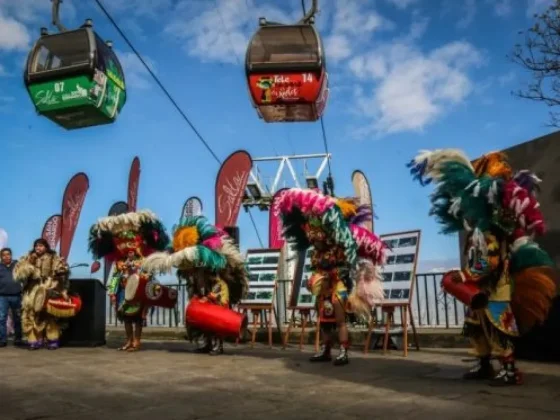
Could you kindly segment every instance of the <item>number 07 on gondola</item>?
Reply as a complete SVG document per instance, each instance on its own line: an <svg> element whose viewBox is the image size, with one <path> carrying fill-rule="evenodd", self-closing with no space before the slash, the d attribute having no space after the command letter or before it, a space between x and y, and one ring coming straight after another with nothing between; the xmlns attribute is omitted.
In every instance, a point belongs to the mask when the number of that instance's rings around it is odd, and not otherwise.
<svg viewBox="0 0 560 420"><path fill-rule="evenodd" d="M324 51L320 37L313 24L314 15L318 2L315 0L311 11L301 21L294 25L287 25L269 22L260 17L259 28L250 41L246 56L246 73L252 102L260 118L267 122L301 122L318 120L324 111L329 93Z"/></svg>
<svg viewBox="0 0 560 420"><path fill-rule="evenodd" d="M126 89L123 70L110 42L103 41L92 29L92 22L88 19L83 26L75 30L66 30L57 19L60 0L53 0L53 22L61 32L49 35L45 27L41 29L41 36L35 44L28 57L24 78L25 86L38 113L66 129L76 129L112 123L116 120L126 101Z"/></svg>

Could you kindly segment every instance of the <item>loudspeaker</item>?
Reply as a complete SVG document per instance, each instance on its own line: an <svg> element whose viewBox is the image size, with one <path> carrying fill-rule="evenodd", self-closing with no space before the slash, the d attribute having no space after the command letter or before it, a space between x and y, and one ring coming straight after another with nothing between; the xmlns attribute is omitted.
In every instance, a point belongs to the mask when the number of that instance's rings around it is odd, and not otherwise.
<svg viewBox="0 0 560 420"><path fill-rule="evenodd" d="M239 247L240 242L239 241L239 227L235 226L228 226L230 227L225 227L224 230L233 240L234 243Z"/></svg>
<svg viewBox="0 0 560 420"><path fill-rule="evenodd" d="M65 346L86 347L92 347L105 345L106 341L106 288L98 279L70 279L69 294L78 294L82 300L82 310L74 317L69 319L69 323L68 328L64 330L61 339L61 345Z"/></svg>
<svg viewBox="0 0 560 420"><path fill-rule="evenodd" d="M548 318L542 326L536 326L526 334L516 340L515 345L515 356L520 359L533 360L545 362L560 362L560 348L558 345L558 337L560 337L560 296L555 298L550 312Z"/></svg>

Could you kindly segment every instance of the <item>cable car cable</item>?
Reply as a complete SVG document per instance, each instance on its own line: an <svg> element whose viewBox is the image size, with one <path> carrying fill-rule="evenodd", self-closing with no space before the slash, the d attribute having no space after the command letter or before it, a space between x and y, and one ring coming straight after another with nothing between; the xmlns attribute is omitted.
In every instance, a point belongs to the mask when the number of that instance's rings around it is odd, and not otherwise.
<svg viewBox="0 0 560 420"><path fill-rule="evenodd" d="M101 2L100 0L95 0L96 3L110 22L114 27L129 47L140 61L163 92L195 134L205 147L210 153L217 163L221 165L222 161L212 149L188 117L182 110L159 79L149 67L144 59L125 34ZM249 210L249 215L259 242L261 247L264 248L264 245L252 215Z"/></svg>
<svg viewBox="0 0 560 420"><path fill-rule="evenodd" d="M220 6L219 5L218 0L214 0L216 11L220 19L223 28L226 33L232 54L236 61L239 66L242 66L242 64L237 54L236 54L233 42L231 38L231 33L227 27L226 28L225 20L220 10ZM280 156L274 144L269 136L266 137L270 144L272 148L275 155ZM250 12L247 3L245 3L248 11Z"/></svg>
<svg viewBox="0 0 560 420"><path fill-rule="evenodd" d="M332 170L331 166L330 157L327 158L328 170L328 176L326 181L324 184L324 188L325 192L330 192L330 195L334 196L334 182L332 176ZM313 4L308 16L305 4L305 0L301 0L301 3L303 15L303 21L308 20L307 21L313 17L317 11L317 0L313 0ZM330 154L329 153L328 144L326 132L324 124L323 116L321 116L320 119L323 141L326 155Z"/></svg>
<svg viewBox="0 0 560 420"><path fill-rule="evenodd" d="M216 161L220 164L222 163L220 159L212 149L184 112L182 110L166 88L160 81L158 77L156 76L140 54L132 44L124 33L103 5L100 0L95 0L96 3L129 47L141 62L153 79L158 85L195 134L205 147L211 154Z"/></svg>

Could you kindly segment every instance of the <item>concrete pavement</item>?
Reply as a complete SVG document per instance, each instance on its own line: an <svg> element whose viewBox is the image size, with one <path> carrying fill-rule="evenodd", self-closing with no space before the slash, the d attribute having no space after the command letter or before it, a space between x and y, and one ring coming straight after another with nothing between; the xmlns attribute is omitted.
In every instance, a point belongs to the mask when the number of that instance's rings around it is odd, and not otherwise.
<svg viewBox="0 0 560 420"><path fill-rule="evenodd" d="M406 360L398 351L385 357L376 351L366 356L353 351L351 365L344 367L309 364L307 359L311 351L269 349L259 345L252 349L245 346L226 346L227 355L216 357L188 353L190 345L184 342L144 342L144 350L131 354L117 352L114 348L64 348L54 352L44 350L33 352L8 347L0 350L0 419L4 420L111 420L280 419L349 419L368 418L469 419L547 419L560 418L560 366L531 363L520 363L526 377L526 385L509 388L493 388L483 384L466 384L458 378L469 365L462 361L467 353L453 349L432 349L419 352L412 351Z"/></svg>

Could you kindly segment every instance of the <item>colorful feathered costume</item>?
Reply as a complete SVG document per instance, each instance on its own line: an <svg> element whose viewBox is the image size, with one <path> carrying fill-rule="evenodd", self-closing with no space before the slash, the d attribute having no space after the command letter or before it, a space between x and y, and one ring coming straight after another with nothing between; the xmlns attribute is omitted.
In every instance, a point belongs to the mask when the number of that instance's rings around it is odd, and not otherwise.
<svg viewBox="0 0 560 420"><path fill-rule="evenodd" d="M182 218L180 222L174 229L171 253L156 253L147 258L142 267L149 272L170 273L173 268L177 268L177 276L181 279L186 281L189 298L198 297L228 308L237 303L247 295L249 281L244 259L240 252L226 232L214 226L203 216L190 216ZM195 352L215 354L223 354L223 341L221 337L215 337L194 330L187 325L187 335L192 340L204 335L204 345L198 348Z"/></svg>
<svg viewBox="0 0 560 420"><path fill-rule="evenodd" d="M337 327L341 349L334 362L337 365L348 364L348 333L346 323L346 313L350 312L370 318L372 307L383 299L382 285L376 267L384 263L385 253L385 245L373 234L358 225L372 215L368 206L358 206L355 199L338 199L324 195L316 190L289 189L283 192L278 200L285 236L300 252L312 247L311 266L313 273L307 284L309 289L317 298L323 344L320 352L311 358L311 361L331 361L332 332Z"/></svg>
<svg viewBox="0 0 560 420"><path fill-rule="evenodd" d="M163 250L169 245L169 238L162 223L151 211L143 210L103 218L91 227L89 237L89 249L95 259L106 258L115 264L113 275L108 286L109 295L114 303L119 320L124 321L127 337L127 343L118 350L134 351L139 349L141 336L141 331L148 307L140 303L132 303L125 300L125 291L127 280L131 275L147 276L149 275L141 271L141 265L144 258L154 252ZM136 327L136 332L132 331L134 323Z"/></svg>
<svg viewBox="0 0 560 420"><path fill-rule="evenodd" d="M48 349L54 350L58 348L61 331L65 325L65 321L44 311L38 312L35 306L35 297L40 288L45 288L48 298L63 298L68 301L68 293L70 271L67 263L57 255L55 251L51 250L49 244L43 239L37 239L34 244L33 249L25 256L20 259L14 268L14 279L23 283L22 310L22 330L26 337L31 350L41 349L46 343Z"/></svg>
<svg viewBox="0 0 560 420"><path fill-rule="evenodd" d="M489 296L489 303L486 309L474 311L469 309L466 316L464 332L471 342L480 364L464 375L465 379L493 379L492 384L505 385L521 383L521 376L514 363L512 338L545 320L556 292L554 264L549 256L533 241L533 237L544 232L544 223L535 194L540 180L533 174L525 170L514 173L503 153L494 152L484 156L473 163L459 150L448 149L432 151L423 151L409 164L413 176L423 185L434 181L437 187L431 198L432 206L431 213L443 227L442 233L467 232L465 255L468 265L455 278L476 282ZM501 370L495 375L490 361L493 356L501 360Z"/></svg>

